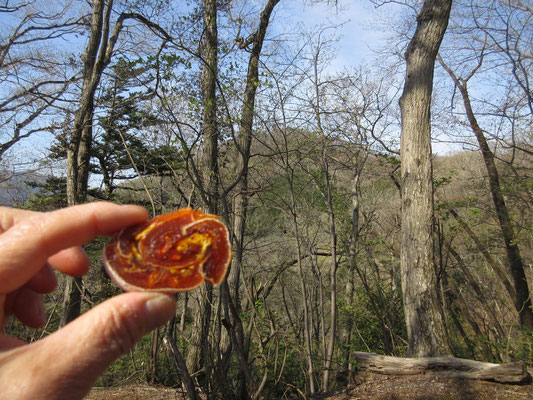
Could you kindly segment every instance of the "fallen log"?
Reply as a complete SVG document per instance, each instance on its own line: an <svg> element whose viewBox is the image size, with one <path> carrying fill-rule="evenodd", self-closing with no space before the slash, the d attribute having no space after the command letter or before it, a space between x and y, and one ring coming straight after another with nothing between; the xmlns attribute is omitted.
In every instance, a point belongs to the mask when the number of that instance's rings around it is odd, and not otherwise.
<svg viewBox="0 0 533 400"><path fill-rule="evenodd" d="M357 362L358 370L372 373L388 375L420 375L429 373L452 378L487 380L503 383L524 383L531 379L531 378L524 363L516 362L505 364L497 364L444 356L438 357L412 358L401 358L397 357L380 355L372 353L355 352L355 358Z"/></svg>

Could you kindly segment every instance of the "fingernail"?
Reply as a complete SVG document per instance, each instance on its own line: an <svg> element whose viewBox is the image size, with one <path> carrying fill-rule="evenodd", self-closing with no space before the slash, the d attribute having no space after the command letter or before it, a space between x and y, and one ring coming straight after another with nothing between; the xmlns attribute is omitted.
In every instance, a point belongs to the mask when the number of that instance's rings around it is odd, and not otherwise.
<svg viewBox="0 0 533 400"><path fill-rule="evenodd" d="M173 297L163 294L155 294L145 302L145 308L149 317L149 322L153 328L155 328L167 322L173 317L175 313L176 303Z"/></svg>

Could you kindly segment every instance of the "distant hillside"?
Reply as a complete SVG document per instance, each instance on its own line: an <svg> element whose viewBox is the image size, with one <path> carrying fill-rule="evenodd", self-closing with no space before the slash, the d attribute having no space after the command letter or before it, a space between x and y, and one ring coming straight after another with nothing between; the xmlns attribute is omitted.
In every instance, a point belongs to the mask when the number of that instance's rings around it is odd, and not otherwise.
<svg viewBox="0 0 533 400"><path fill-rule="evenodd" d="M25 172L23 173L12 174L0 173L0 205L4 206L19 207L23 205L30 197L40 190L37 188L33 188L28 185L28 182L46 182L46 176L32 172Z"/></svg>

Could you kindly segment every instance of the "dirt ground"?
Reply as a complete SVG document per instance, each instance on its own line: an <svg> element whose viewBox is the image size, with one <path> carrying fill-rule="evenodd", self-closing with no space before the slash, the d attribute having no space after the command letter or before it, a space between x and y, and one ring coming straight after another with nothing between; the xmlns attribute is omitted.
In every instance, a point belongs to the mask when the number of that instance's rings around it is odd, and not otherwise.
<svg viewBox="0 0 533 400"><path fill-rule="evenodd" d="M161 387L141 386L133 386L99 388L101 387L93 388L85 398L89 400L159 400L184 400L188 398L182 393L174 389L170 389Z"/></svg>
<svg viewBox="0 0 533 400"><path fill-rule="evenodd" d="M533 400L533 387L531 383L523 385L506 385L492 382L457 379L425 375L396 377L384 376L371 378L344 391L332 394L309 398L316 400L357 400L361 399L386 400ZM85 399L92 400L187 400L187 395L174 389L145 386L127 386L111 388L94 388Z"/></svg>
<svg viewBox="0 0 533 400"><path fill-rule="evenodd" d="M425 375L390 377L385 376L367 381L355 386L345 392L328 400L357 400L362 399L385 400L513 400L533 400L533 388L532 384L522 385L511 385L492 382L440 377Z"/></svg>

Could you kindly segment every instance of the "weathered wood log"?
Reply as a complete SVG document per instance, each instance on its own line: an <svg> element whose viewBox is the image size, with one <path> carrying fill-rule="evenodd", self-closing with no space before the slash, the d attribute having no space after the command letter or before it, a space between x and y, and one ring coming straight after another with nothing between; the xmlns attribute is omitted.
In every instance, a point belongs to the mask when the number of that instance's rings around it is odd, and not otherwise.
<svg viewBox="0 0 533 400"><path fill-rule="evenodd" d="M355 359L357 360L359 372L360 371L389 375L420 375L430 373L453 378L488 380L503 383L522 383L527 381L531 378L524 363L518 362L503 364L499 364L489 363L451 357L401 358L397 357L380 355L372 353L355 352Z"/></svg>

